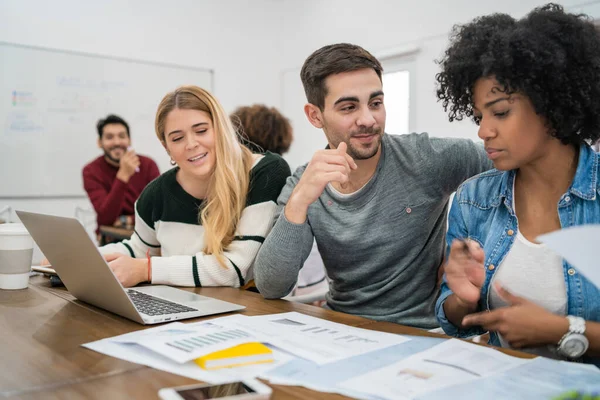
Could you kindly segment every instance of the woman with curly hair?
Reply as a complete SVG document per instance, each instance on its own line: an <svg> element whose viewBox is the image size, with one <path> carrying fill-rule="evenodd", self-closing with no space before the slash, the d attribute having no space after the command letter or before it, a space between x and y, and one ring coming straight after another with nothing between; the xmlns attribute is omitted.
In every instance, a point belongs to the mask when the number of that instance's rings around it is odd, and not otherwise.
<svg viewBox="0 0 600 400"><path fill-rule="evenodd" d="M566 227L600 222L600 156L588 146L600 137L600 34L585 16L566 13L559 5L549 4L536 9L518 21L502 13L481 17L465 25L454 28L450 45L440 62L442 71L436 76L438 84L437 96L448 113L450 121L472 118L479 127L478 136L483 140L488 156L497 168L468 180L458 189L451 208L447 238L448 254L442 291L436 305L437 317L445 332L453 336L464 337L490 332L490 344L516 348L555 358L581 359L600 364L600 291L571 265L535 240L539 235Z"/></svg>

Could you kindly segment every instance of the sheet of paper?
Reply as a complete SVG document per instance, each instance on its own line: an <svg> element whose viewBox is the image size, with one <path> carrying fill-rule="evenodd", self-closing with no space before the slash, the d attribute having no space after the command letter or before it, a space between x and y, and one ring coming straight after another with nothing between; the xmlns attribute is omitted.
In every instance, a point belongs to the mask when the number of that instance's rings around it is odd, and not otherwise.
<svg viewBox="0 0 600 400"><path fill-rule="evenodd" d="M137 343L144 347L179 363L183 363L213 352L225 349L241 344L251 342L269 342L267 337L253 332L249 329L245 329L238 327L225 327L212 322L211 320L203 323L190 326L183 325L185 329L178 328L173 330L161 331L154 335L146 335L138 339ZM172 331L177 332L173 334L164 334Z"/></svg>
<svg viewBox="0 0 600 400"><path fill-rule="evenodd" d="M231 325L224 322L224 326L236 327L261 336L265 341L286 351L321 365L345 359L402 343L409 340L406 336L374 331L352 327L301 314L296 312L285 313L251 317L244 319L232 320ZM218 319L216 323L222 323Z"/></svg>
<svg viewBox="0 0 600 400"><path fill-rule="evenodd" d="M540 236L536 239L545 244L575 267L583 275L596 286L600 288L600 258L597 251L600 247L600 225L583 225L564 229Z"/></svg>
<svg viewBox="0 0 600 400"><path fill-rule="evenodd" d="M600 393L600 370L592 365L559 361L538 357L538 358L497 375L481 379L474 384L470 383L448 387L442 390L429 393L419 398L419 400L446 400L451 398L464 399L513 399L518 398L532 400L545 400L555 398L566 392L574 390L586 393Z"/></svg>
<svg viewBox="0 0 600 400"><path fill-rule="evenodd" d="M450 339L436 346L395 363L341 383L341 387L388 399L412 399L429 391L437 390L461 383L471 382L484 377L503 372L509 369L522 364L527 361L506 355L496 350L454 339Z"/></svg>
<svg viewBox="0 0 600 400"><path fill-rule="evenodd" d="M409 356L428 349L442 342L447 339L424 337L419 337L411 336L409 341L397 345L328 364L321 365L302 359L295 359L280 367L262 373L260 377L268 380L274 384L303 386L316 391L337 393L356 398L370 398L370 396L352 390L339 387L338 384L349 379L362 375L374 370L394 363Z"/></svg>
<svg viewBox="0 0 600 400"><path fill-rule="evenodd" d="M217 384L227 382L234 380L241 380L253 378L271 369L286 364L295 357L273 348L274 363L259 364L209 371L204 370L192 361L184 363L179 363L157 354L152 351L137 344L115 342L108 339L104 339L98 341L82 345L82 346L100 353L131 362L140 364L179 375L213 384Z"/></svg>
<svg viewBox="0 0 600 400"><path fill-rule="evenodd" d="M107 339L113 342L120 343L138 343L145 338L161 337L168 338L168 337L173 338L182 335L194 333L194 330L186 326L186 324L179 322L174 322L168 324L150 328L140 330L117 336Z"/></svg>
<svg viewBox="0 0 600 400"><path fill-rule="evenodd" d="M215 323L217 320L203 321L188 323L184 323L179 321L144 329L113 337L107 339L111 341L121 343L138 343L143 339L162 337L162 338L175 337L196 332L194 327L200 327L215 326L219 327L222 326ZM224 322L232 320L244 319L249 317L242 315L237 314L219 318L217 319Z"/></svg>

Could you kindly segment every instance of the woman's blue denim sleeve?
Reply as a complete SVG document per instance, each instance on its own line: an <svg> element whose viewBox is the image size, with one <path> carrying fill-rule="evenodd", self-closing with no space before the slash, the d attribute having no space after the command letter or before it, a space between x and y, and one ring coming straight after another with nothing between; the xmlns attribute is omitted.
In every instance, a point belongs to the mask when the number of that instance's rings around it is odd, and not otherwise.
<svg viewBox="0 0 600 400"><path fill-rule="evenodd" d="M446 275L444 273L440 295L436 303L435 310L437 319L445 333L451 336L462 338L484 334L486 332L480 327L472 327L468 329L460 329L447 319L444 309L444 304L448 297L453 294L447 283ZM451 244L456 239L464 239L469 237L467 224L462 212L460 202L461 189L460 187L453 200L449 215L449 225L446 237L447 250L446 255L446 261L448 258Z"/></svg>

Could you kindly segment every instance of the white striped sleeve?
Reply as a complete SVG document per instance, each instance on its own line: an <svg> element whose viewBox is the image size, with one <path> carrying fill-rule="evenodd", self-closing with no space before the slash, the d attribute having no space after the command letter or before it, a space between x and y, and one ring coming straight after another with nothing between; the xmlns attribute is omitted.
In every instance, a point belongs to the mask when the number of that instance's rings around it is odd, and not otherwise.
<svg viewBox="0 0 600 400"><path fill-rule="evenodd" d="M123 240L122 242L108 244L99 248L101 254L119 253L127 255L134 258L145 258L149 249L151 257L160 255L160 244L157 239L155 229L149 226L138 213L137 208L137 202L136 202L135 225L135 229L130 239Z"/></svg>
<svg viewBox="0 0 600 400"><path fill-rule="evenodd" d="M276 209L276 203L271 201L251 205L245 208L239 222L234 239L224 252L227 268L221 266L214 255L207 255L201 252L193 256L152 257L152 284L167 284L177 286L220 286L239 287L244 285L252 276L252 266L259 249L272 227L272 222Z"/></svg>

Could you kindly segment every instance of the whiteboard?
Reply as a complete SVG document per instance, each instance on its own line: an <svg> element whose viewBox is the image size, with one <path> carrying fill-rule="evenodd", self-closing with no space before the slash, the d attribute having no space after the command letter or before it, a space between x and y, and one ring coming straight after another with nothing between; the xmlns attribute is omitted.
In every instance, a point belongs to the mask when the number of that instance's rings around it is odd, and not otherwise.
<svg viewBox="0 0 600 400"><path fill-rule="evenodd" d="M62 197L85 196L81 175L84 165L103 153L97 146L96 122L109 114L120 115L130 126L132 145L137 153L151 156L157 163L162 173L170 167L169 160L154 132L154 120L157 107L163 95L181 85L193 84L212 91L212 70L185 67L18 45L0 42L0 197Z"/></svg>

